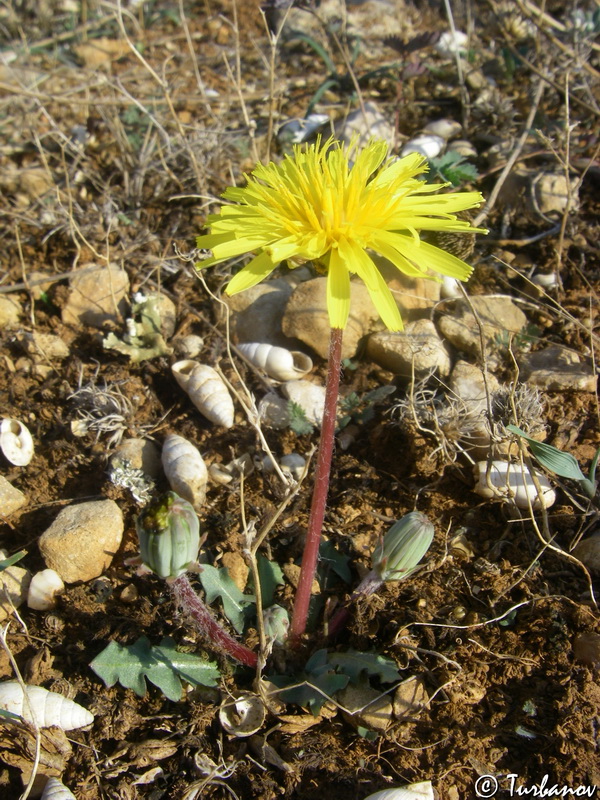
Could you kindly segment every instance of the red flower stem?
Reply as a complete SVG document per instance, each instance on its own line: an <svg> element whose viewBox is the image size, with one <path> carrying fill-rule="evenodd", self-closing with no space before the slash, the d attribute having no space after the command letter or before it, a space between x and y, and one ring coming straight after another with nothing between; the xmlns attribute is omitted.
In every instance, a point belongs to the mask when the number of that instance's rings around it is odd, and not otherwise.
<svg viewBox="0 0 600 800"><path fill-rule="evenodd" d="M183 574L169 583L176 602L194 621L197 630L208 642L214 649L226 653L234 659L251 668L256 668L258 660L257 655L232 637L228 632L224 630L214 618L209 610L196 593L191 585L187 575Z"/></svg>
<svg viewBox="0 0 600 800"><path fill-rule="evenodd" d="M335 436L337 403L341 368L341 358L343 329L331 327L330 336L328 367L324 411L315 474L312 501L298 587L296 593L290 631L290 639L292 646L298 643L306 628L312 585L315 575L322 530L326 507Z"/></svg>

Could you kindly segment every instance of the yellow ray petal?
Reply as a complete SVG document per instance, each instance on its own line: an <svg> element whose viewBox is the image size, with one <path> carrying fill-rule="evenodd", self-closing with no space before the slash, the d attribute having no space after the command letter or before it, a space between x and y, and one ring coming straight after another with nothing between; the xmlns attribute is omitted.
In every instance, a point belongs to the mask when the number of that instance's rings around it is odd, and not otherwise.
<svg viewBox="0 0 600 800"><path fill-rule="evenodd" d="M329 261L328 277L327 284L327 305L331 327L336 328L345 328L348 318L350 307L350 279L349 272L336 249L331 254Z"/></svg>
<svg viewBox="0 0 600 800"><path fill-rule="evenodd" d="M354 272L364 281L373 302L386 327L392 331L398 331L403 329L403 325L399 310L388 287L376 266L363 249L355 243L341 240L339 244L340 256L343 260L347 268Z"/></svg>
<svg viewBox="0 0 600 800"><path fill-rule="evenodd" d="M420 244L415 244L414 240L406 236L398 235L396 240L398 250L406 257L423 268L428 268L444 275L466 281L472 273L472 267L457 257L435 246L429 244L421 240Z"/></svg>
<svg viewBox="0 0 600 800"><path fill-rule="evenodd" d="M225 290L225 294L232 295L252 287L266 278L273 270L277 266L279 262L274 263L271 259L268 253L264 252L258 255L233 277L228 284Z"/></svg>

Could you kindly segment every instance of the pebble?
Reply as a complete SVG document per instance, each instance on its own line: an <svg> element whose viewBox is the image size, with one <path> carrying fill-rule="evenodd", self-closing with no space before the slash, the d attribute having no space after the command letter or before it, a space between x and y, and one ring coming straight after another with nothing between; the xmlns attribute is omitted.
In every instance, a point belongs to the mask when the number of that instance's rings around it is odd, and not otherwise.
<svg viewBox="0 0 600 800"><path fill-rule="evenodd" d="M128 306L127 299L129 288L129 279L126 272L114 264L107 267L99 266L94 271L75 273L69 281L70 294L66 305L62 310L62 319L63 323L75 326L85 324L98 328L109 322L116 324L126 317Z"/></svg>
<svg viewBox="0 0 600 800"><path fill-rule="evenodd" d="M400 719L417 717L429 703L429 698L422 679L416 676L410 678L399 685L394 693L393 702L393 712L395 717Z"/></svg>
<svg viewBox="0 0 600 800"><path fill-rule="evenodd" d="M288 399L302 407L308 420L319 427L322 423L325 401L325 387L310 382L306 380L287 381L283 386L282 389Z"/></svg>
<svg viewBox="0 0 600 800"><path fill-rule="evenodd" d="M124 527L122 512L114 501L108 500L90 501L68 506L60 512L53 523L39 538L39 548L47 566L55 570L67 584L82 581L89 581L101 575L111 563L121 543Z"/></svg>
<svg viewBox="0 0 600 800"><path fill-rule="evenodd" d="M203 338L194 334L184 335L186 336L177 337L172 343L176 356L180 359L196 359L202 351L204 344Z"/></svg>
<svg viewBox="0 0 600 800"><path fill-rule="evenodd" d="M559 345L551 345L533 353L522 354L518 360L522 379L530 384L534 385L547 391L577 391L596 392L597 378L591 365L582 361L578 354Z"/></svg>
<svg viewBox="0 0 600 800"><path fill-rule="evenodd" d="M297 338L309 346L324 359L328 359L330 324L326 300L327 277L317 277L302 283L296 288L288 301L282 323L283 332L288 336ZM350 312L347 325L344 331L342 347L342 358L351 358L356 354L360 339L375 328L379 316L371 300L366 286L361 282L352 281Z"/></svg>
<svg viewBox="0 0 600 800"><path fill-rule="evenodd" d="M541 172L532 179L532 187L535 199L532 210L539 211L543 214L551 216L561 216L566 210L569 203L569 194L571 195L569 209L574 212L579 206L579 199L573 185L568 183L565 175L561 173Z"/></svg>
<svg viewBox="0 0 600 800"><path fill-rule="evenodd" d="M132 469L138 469L143 471L145 475L155 479L161 474L162 470L160 450L153 442L147 439L133 438L127 438L122 440L110 458L110 463L112 468L127 466Z"/></svg>
<svg viewBox="0 0 600 800"><path fill-rule="evenodd" d="M21 344L26 353L38 359L42 358L62 360L69 357L70 353L69 347L58 335L34 332L32 333L25 333L20 339Z"/></svg>
<svg viewBox="0 0 600 800"><path fill-rule="evenodd" d="M16 565L13 565L0 572L0 622L6 619L12 612L13 607L18 608L26 601L31 580L31 574L28 570ZM6 558L6 553L0 550L0 560Z"/></svg>
<svg viewBox="0 0 600 800"><path fill-rule="evenodd" d="M19 327L19 319L22 312L22 308L20 302L15 298L5 295L0 294L0 329L11 329Z"/></svg>
<svg viewBox="0 0 600 800"><path fill-rule="evenodd" d="M593 632L585 632L577 635L574 640L573 647L575 659L591 667L600 667L600 634Z"/></svg>
<svg viewBox="0 0 600 800"><path fill-rule="evenodd" d="M15 487L4 477L0 475L0 506L3 517L8 517L13 513L25 505L27 501L25 494Z"/></svg>
<svg viewBox="0 0 600 800"><path fill-rule="evenodd" d="M361 726L378 731L385 731L391 722L393 711L393 704L388 695L383 695L377 690L367 687L349 686L335 696L343 708L342 714L349 723L356 727Z"/></svg>
<svg viewBox="0 0 600 800"><path fill-rule="evenodd" d="M282 346L290 345L290 340L282 331L282 320L286 306L293 290L289 283L281 279L275 279L255 286L225 299L232 313L230 324L233 340L239 342L259 342Z"/></svg>
<svg viewBox="0 0 600 800"><path fill-rule="evenodd" d="M572 551L572 555L578 559L585 565L592 575L596 576L600 576L600 534L597 534L580 541Z"/></svg>
<svg viewBox="0 0 600 800"><path fill-rule="evenodd" d="M450 374L452 362L450 350L437 333L434 323L426 319L421 319L407 324L404 331L396 333L387 331L371 334L367 343L367 356L383 368L400 375L410 378L414 374L417 379L425 377L434 372L445 378Z"/></svg>
<svg viewBox="0 0 600 800"><path fill-rule="evenodd" d="M506 336L507 332L517 334L527 325L527 317L508 296L474 296L469 299L478 315L483 326L484 336L491 349L497 349L497 338ZM480 332L475 316L464 299L446 300L438 306L439 314L436 320L438 330L460 351L476 356L481 356Z"/></svg>
<svg viewBox="0 0 600 800"><path fill-rule="evenodd" d="M476 459L484 459L488 455L491 436L489 425L487 421L487 398L485 384L486 380L483 372L478 366L460 359L455 365L450 378L449 387L451 394L460 404L460 418L464 424L460 426L461 438L465 439L468 445L471 456ZM500 388L500 383L494 375L487 373L487 384L490 395Z"/></svg>
<svg viewBox="0 0 600 800"><path fill-rule="evenodd" d="M336 125L336 137L346 144L350 143L354 136L358 135L358 147L364 147L372 137L383 140L392 148L394 141L394 128L378 106L372 102L365 102L364 107L364 114L362 108L356 109L343 119L342 124Z"/></svg>
<svg viewBox="0 0 600 800"><path fill-rule="evenodd" d="M225 551L221 558L221 565L227 568L229 575L233 582L240 591L244 592L248 580L249 568L241 553L236 551Z"/></svg>

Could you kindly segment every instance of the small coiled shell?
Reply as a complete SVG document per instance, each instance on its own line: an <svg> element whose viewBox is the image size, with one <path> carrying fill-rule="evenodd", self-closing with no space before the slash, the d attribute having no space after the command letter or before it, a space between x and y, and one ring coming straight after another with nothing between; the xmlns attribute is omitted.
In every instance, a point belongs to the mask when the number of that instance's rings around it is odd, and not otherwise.
<svg viewBox="0 0 600 800"><path fill-rule="evenodd" d="M311 371L313 364L309 356L299 351L290 351L284 348L269 344L252 342L238 345L238 349L244 356L249 361L255 366L261 369L270 377L276 380L283 381L299 379Z"/></svg>
<svg viewBox="0 0 600 800"><path fill-rule="evenodd" d="M71 700L57 693L46 690L42 687L30 685L26 687L28 702L25 701L24 694L20 684L15 680L0 682L0 708L22 717L25 721L36 725L41 728L56 726L65 731L73 730L84 727L94 722L94 716L88 710Z"/></svg>
<svg viewBox="0 0 600 800"><path fill-rule="evenodd" d="M76 800L75 796L61 781L51 776L47 781L42 795L40 800Z"/></svg>
<svg viewBox="0 0 600 800"><path fill-rule="evenodd" d="M191 442L176 434L169 434L164 441L162 451L162 463L164 472L173 491L193 505L194 509L198 511L203 504L206 496L206 490L208 479L208 471L205 463L199 451Z"/></svg>
<svg viewBox="0 0 600 800"><path fill-rule="evenodd" d="M26 426L18 420L6 418L0 423L0 448L8 461L15 466L25 466L29 464L33 456L34 450L34 444L30 433Z"/></svg>
<svg viewBox="0 0 600 800"><path fill-rule="evenodd" d="M239 738L250 736L257 732L263 725L266 714L264 703L257 695L250 693L245 693L233 700L227 699L222 705L219 711L219 718L222 726L228 733Z"/></svg>
<svg viewBox="0 0 600 800"><path fill-rule="evenodd" d="M54 569L46 569L35 574L32 578L28 589L27 604L29 608L43 611L55 608L57 597L64 592L65 585L59 574Z"/></svg>
<svg viewBox="0 0 600 800"><path fill-rule="evenodd" d="M233 401L225 384L217 372L210 366L201 364L191 359L184 359L173 364L171 368L173 374L179 385L188 395L193 403L204 416L212 422L227 428L232 427L234 420L234 410Z"/></svg>

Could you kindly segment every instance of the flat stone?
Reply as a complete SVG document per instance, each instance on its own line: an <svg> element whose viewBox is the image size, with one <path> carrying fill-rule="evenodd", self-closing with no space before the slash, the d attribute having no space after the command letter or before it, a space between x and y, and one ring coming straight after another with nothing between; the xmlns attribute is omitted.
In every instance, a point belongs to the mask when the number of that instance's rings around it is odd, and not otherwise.
<svg viewBox="0 0 600 800"><path fill-rule="evenodd" d="M391 722L393 711L393 705L389 696L369 687L356 687L351 685L335 696L343 708L342 714L346 720L356 727L361 726L378 731L385 731Z"/></svg>
<svg viewBox="0 0 600 800"><path fill-rule="evenodd" d="M317 277L302 283L296 288L288 301L282 323L283 332L288 336L297 338L309 346L324 359L328 358L330 331L330 323L327 308L326 295L327 277ZM365 335L376 329L379 317L365 285L357 280L350 283L351 291L350 312L347 325L344 331L342 349L342 358L350 358L356 354L360 340Z"/></svg>
<svg viewBox="0 0 600 800"><path fill-rule="evenodd" d="M474 296L469 299L482 324L484 340L491 351L498 349L497 339L509 333L519 333L527 323L527 317L509 297L501 296ZM481 356L480 329L474 313L464 299L448 299L438 307L438 313L436 317L436 325L441 334L460 351L476 356Z"/></svg>
<svg viewBox="0 0 600 800"><path fill-rule="evenodd" d="M579 355L558 345L551 345L541 350L523 355L519 358L519 365L522 379L533 385L548 391L577 391L596 392L597 378L591 364L582 361Z"/></svg>
<svg viewBox="0 0 600 800"><path fill-rule="evenodd" d="M429 703L429 698L422 679L416 676L410 678L399 685L394 693L393 702L393 708L394 716L399 719L414 718L418 716Z"/></svg>
<svg viewBox="0 0 600 800"><path fill-rule="evenodd" d="M282 332L282 320L286 306L293 290L289 283L281 279L274 279L257 285L230 297L224 298L232 313L231 322L231 331L233 339L238 343L251 342L257 342L289 347L293 341Z"/></svg>
<svg viewBox="0 0 600 800"><path fill-rule="evenodd" d="M66 343L57 335L37 332L23 334L20 340L25 351L30 355L39 360L41 358L52 360L53 359L61 360L69 357L70 353L70 349Z"/></svg>
<svg viewBox="0 0 600 800"><path fill-rule="evenodd" d="M122 512L113 500L90 501L69 506L62 510L52 524L39 538L39 548L47 566L55 570L66 583L91 580L101 575L111 563L121 543L124 527Z"/></svg>
<svg viewBox="0 0 600 800"><path fill-rule="evenodd" d="M12 612L13 608L18 608L26 601L31 580L31 574L27 569L14 565L0 572L0 622L6 619ZM2 553L1 558L7 557Z"/></svg>
<svg viewBox="0 0 600 800"><path fill-rule="evenodd" d="M25 494L15 487L4 477L0 475L0 506L3 516L8 517L13 513L26 504L27 498Z"/></svg>
<svg viewBox="0 0 600 800"><path fill-rule="evenodd" d="M69 281L70 293L66 306L62 310L62 320L64 324L77 325L86 324L100 329L107 322L119 323L126 318L128 307L127 298L129 290L129 279L126 272L115 265L101 266L90 272L84 271L74 274Z"/></svg>
<svg viewBox="0 0 600 800"><path fill-rule="evenodd" d="M407 324L403 332L393 332L385 331L369 335L367 346L367 357L386 369L405 377L412 377L413 371L417 379L435 373L446 378L450 372L452 363L450 350L438 335L434 324L430 320L422 319Z"/></svg>
<svg viewBox="0 0 600 800"><path fill-rule="evenodd" d="M15 298L5 295L0 295L0 329L11 329L19 327L19 320L22 310L20 302Z"/></svg>

